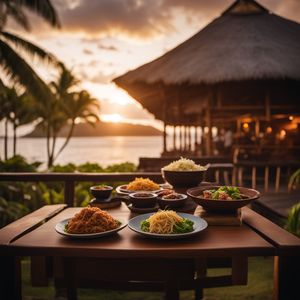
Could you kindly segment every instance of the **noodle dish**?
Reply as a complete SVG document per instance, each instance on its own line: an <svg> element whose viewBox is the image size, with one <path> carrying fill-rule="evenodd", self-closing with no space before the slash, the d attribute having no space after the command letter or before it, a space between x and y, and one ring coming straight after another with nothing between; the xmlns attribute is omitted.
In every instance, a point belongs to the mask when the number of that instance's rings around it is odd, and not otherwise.
<svg viewBox="0 0 300 300"><path fill-rule="evenodd" d="M177 239L186 238L193 235L197 234L203 230L207 227L207 222L201 218L187 213L177 213L172 210L160 210L155 213L149 213L137 216L129 220L128 225L130 229L142 235L153 238L162 239Z"/></svg>
<svg viewBox="0 0 300 300"><path fill-rule="evenodd" d="M55 228L57 232L63 235L74 237L81 237L86 238L95 236L106 235L117 231L125 227L127 223L123 223L118 220L114 219L110 214L103 210L97 207L87 207L84 208L72 218L64 220L57 224Z"/></svg>
<svg viewBox="0 0 300 300"><path fill-rule="evenodd" d="M161 234L172 234L192 232L193 230L193 226L194 222L188 219L186 219L178 215L175 211L169 210L161 210L156 213L152 215L147 219L141 222L141 229L146 232Z"/></svg>

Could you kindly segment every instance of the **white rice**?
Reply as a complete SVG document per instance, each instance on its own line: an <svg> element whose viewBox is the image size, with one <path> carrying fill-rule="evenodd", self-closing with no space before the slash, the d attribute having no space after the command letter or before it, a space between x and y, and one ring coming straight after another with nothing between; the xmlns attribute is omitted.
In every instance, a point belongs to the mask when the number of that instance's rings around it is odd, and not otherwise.
<svg viewBox="0 0 300 300"><path fill-rule="evenodd" d="M171 162L170 164L162 168L163 170L172 171L203 171L207 169L207 167L195 164L196 163L192 160L181 157L179 160Z"/></svg>

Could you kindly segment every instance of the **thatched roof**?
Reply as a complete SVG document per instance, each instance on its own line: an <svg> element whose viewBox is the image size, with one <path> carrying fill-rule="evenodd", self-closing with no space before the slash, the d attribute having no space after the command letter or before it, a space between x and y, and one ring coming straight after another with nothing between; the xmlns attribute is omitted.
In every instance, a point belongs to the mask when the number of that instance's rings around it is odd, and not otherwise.
<svg viewBox="0 0 300 300"><path fill-rule="evenodd" d="M157 86L184 86L197 85L206 86L228 82L260 80L300 80L300 24L283 18L270 12L253 0L237 0L232 6L198 33L172 50L157 59L123 75L115 79L116 84L125 89L146 108L160 119L159 112L153 107L158 105L158 101L164 98L157 91Z"/></svg>

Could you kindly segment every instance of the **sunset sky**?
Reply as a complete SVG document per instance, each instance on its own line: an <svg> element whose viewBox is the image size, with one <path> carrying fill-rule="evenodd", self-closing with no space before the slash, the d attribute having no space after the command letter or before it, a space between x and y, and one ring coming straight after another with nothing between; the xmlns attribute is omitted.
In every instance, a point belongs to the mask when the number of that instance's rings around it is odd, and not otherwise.
<svg viewBox="0 0 300 300"><path fill-rule="evenodd" d="M124 91L116 87L110 80L126 72L154 59L168 51L194 34L216 17L234 1L232 0L86 0L52 0L57 11L63 27L59 30L54 30L35 16L31 18L32 29L29 33L21 30L10 22L6 28L19 34L51 52L78 76L81 81L81 87L86 89L101 102L101 118L105 121L121 121L154 124L152 116L148 113ZM260 3L275 13L287 18L300 22L300 0L261 0ZM37 61L33 66L46 81L54 80L57 75L54 71L47 68L42 68Z"/></svg>

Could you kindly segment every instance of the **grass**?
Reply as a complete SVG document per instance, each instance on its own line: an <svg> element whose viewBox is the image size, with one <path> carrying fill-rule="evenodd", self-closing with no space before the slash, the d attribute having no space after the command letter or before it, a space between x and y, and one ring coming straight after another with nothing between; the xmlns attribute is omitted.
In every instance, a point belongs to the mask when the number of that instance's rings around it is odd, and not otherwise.
<svg viewBox="0 0 300 300"><path fill-rule="evenodd" d="M219 300L217 299L228 300L236 299L243 300L248 300L252 299L259 300L267 300L272 299L272 291L273 283L272 279L273 275L273 258L254 257L249 259L248 285L244 286L225 287L219 288L205 289L204 292L205 300ZM140 299L147 300L159 300L163 299L163 293L153 292L129 292L109 291L85 289L78 289L78 300L89 300L136 300ZM55 298L55 291L53 285L44 288L33 288L30 284L30 263L27 259L22 262L23 282L23 299L28 300L47 300L58 299L63 300L63 297ZM194 299L194 295L193 291L184 291L180 293L180 300L190 300ZM225 270L222 269L218 270L209 270L209 276L224 274Z"/></svg>

